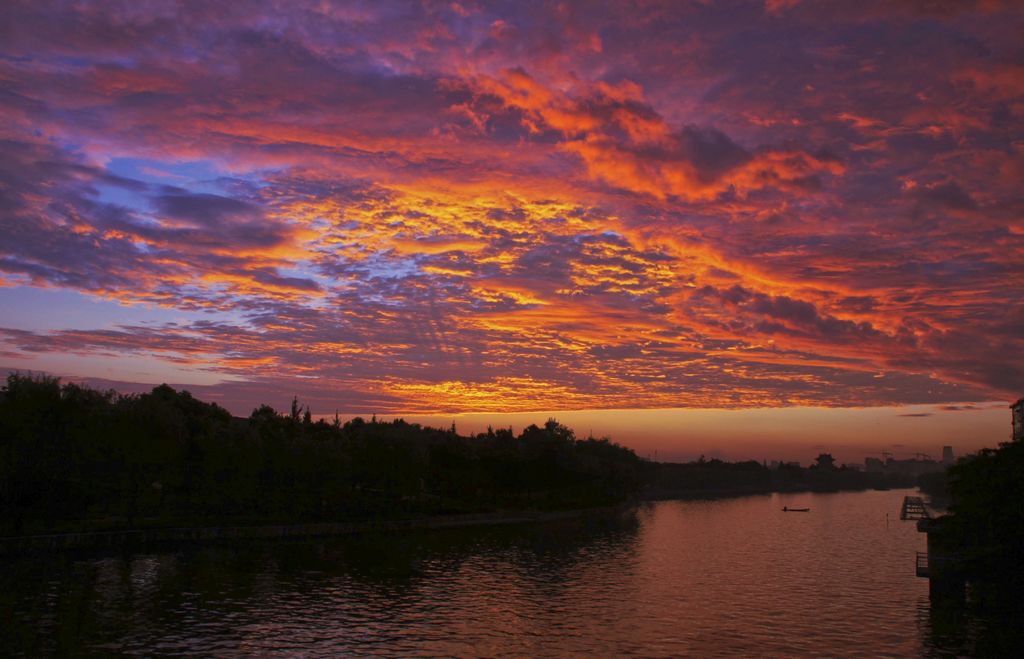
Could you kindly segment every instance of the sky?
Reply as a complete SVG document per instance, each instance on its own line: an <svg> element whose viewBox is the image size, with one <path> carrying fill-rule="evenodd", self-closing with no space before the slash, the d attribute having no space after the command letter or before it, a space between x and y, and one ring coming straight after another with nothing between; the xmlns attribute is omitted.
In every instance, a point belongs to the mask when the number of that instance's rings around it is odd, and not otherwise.
<svg viewBox="0 0 1024 659"><path fill-rule="evenodd" d="M551 416L658 456L791 457L821 447L852 458L892 448L937 453L945 442L972 449L1008 439L1010 402L1024 395L1024 11L1012 2L953 0L572 2L13 2L0 6L0 367L45 372L132 392L166 381L245 416L261 402L284 409L295 395L317 414L404 416L473 429L540 422Z"/></svg>

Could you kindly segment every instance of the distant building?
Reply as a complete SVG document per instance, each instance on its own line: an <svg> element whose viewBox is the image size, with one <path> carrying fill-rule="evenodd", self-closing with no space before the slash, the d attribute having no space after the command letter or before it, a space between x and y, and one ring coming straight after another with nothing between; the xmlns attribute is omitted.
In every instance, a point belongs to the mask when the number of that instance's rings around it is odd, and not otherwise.
<svg viewBox="0 0 1024 659"><path fill-rule="evenodd" d="M1012 441L1024 441L1024 399L1023 397L1010 406L1012 413Z"/></svg>
<svg viewBox="0 0 1024 659"><path fill-rule="evenodd" d="M952 446L943 446L942 453L942 463L947 466L953 464L955 460L955 458Z"/></svg>
<svg viewBox="0 0 1024 659"><path fill-rule="evenodd" d="M944 470L942 463L927 459L889 459L886 463L886 473L904 476L916 477L926 473L938 472Z"/></svg>
<svg viewBox="0 0 1024 659"><path fill-rule="evenodd" d="M881 459L872 457L866 457L864 468L866 473L883 473L885 470L885 465Z"/></svg>

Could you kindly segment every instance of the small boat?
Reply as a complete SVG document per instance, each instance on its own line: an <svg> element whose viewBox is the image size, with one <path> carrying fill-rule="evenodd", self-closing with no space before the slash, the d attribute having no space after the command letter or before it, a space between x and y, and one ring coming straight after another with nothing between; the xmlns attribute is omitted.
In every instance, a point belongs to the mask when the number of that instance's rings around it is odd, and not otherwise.
<svg viewBox="0 0 1024 659"><path fill-rule="evenodd" d="M782 512L809 512L810 508L796 508L784 507Z"/></svg>

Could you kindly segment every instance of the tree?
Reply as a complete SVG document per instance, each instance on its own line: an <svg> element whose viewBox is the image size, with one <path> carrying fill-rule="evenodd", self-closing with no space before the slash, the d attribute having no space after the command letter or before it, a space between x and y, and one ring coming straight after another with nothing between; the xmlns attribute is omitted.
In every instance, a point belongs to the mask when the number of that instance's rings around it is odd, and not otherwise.
<svg viewBox="0 0 1024 659"><path fill-rule="evenodd" d="M603 440L576 440L572 430L552 419L540 427L532 424L517 437L508 428L464 438L452 429L430 428L398 420L386 422L355 417L343 424L312 423L310 408L293 399L290 411L282 414L263 404L246 419L232 417L225 409L162 385L145 394L121 396L60 382L53 378L11 375L0 393L0 533L57 532L85 521L104 528L131 527L137 521L149 524L180 524L184 518L207 520L272 518L277 520L350 519L354 516L486 510L499 506L591 506L619 501L638 487L638 461L634 453Z"/></svg>
<svg viewBox="0 0 1024 659"><path fill-rule="evenodd" d="M1008 442L995 449L984 449L975 455L961 460L948 470L951 499L951 516L940 519L945 523L938 529L939 541L959 553L966 577L974 582L976 596L991 605L1008 606L1024 612L1024 572L1020 568L1024 558L1024 443Z"/></svg>

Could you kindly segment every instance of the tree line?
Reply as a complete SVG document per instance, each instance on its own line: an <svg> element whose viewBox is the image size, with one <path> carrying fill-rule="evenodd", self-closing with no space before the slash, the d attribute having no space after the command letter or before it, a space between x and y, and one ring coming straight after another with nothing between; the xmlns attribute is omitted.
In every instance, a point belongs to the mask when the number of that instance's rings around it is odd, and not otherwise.
<svg viewBox="0 0 1024 659"><path fill-rule="evenodd" d="M488 511L501 509L585 507L618 503L636 492L641 482L642 462L631 450L604 439L577 439L572 430L554 420L525 428L518 436L507 428L469 436L397 420L317 420L295 400L286 414L263 405L246 418L234 417L225 409L163 384L144 394L119 395L44 376L10 373L0 393L0 533L11 534L56 530L139 527L229 521L236 523L348 520L386 516Z"/></svg>
<svg viewBox="0 0 1024 659"><path fill-rule="evenodd" d="M1001 444L998 449L984 449L973 455L961 459L948 470L949 515L939 519L929 538L930 545L958 559L957 566L963 578L972 584L972 599L983 608L1003 611L1024 612L1024 442L1014 441Z"/></svg>
<svg viewBox="0 0 1024 659"><path fill-rule="evenodd" d="M45 376L12 373L0 393L0 534L228 523L237 524L309 521L342 521L406 515L586 507L614 504L632 497L651 499L807 490L825 491L913 485L903 476L869 474L836 466L830 455L822 453L808 469L787 463L772 469L755 461L733 462L703 459L687 463L662 463L640 460L633 451L603 439L577 439L572 430L552 419L542 426L530 425L517 435L507 428L469 435L402 421L315 419L296 399L283 414L264 404L246 418L234 417L225 409L163 384L144 394L120 395Z"/></svg>
<svg viewBox="0 0 1024 659"><path fill-rule="evenodd" d="M718 459L707 460L702 456L698 460L685 463L652 463L647 468L643 496L650 499L806 491L833 492L845 490L884 489L913 486L919 482L920 478L908 473L870 473L837 465L831 454L821 452L808 468L791 463L782 463L772 467L754 460L731 462Z"/></svg>

